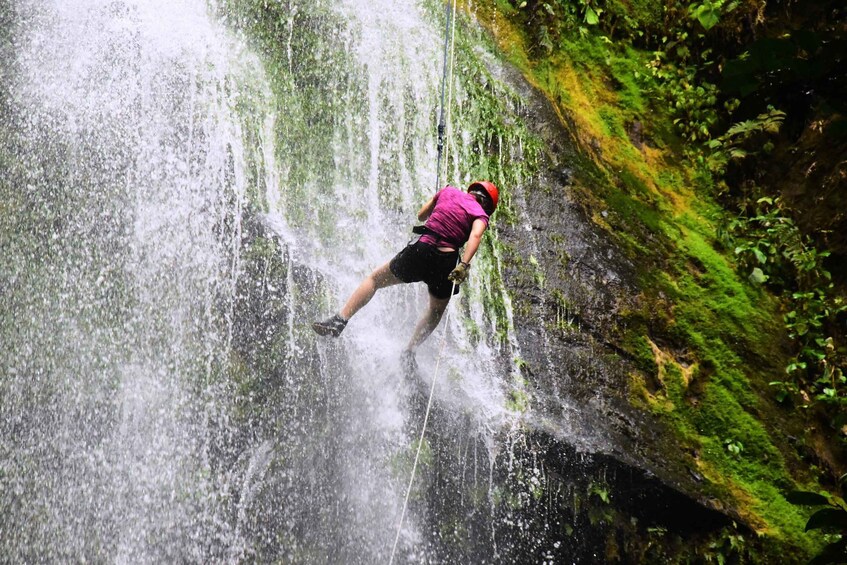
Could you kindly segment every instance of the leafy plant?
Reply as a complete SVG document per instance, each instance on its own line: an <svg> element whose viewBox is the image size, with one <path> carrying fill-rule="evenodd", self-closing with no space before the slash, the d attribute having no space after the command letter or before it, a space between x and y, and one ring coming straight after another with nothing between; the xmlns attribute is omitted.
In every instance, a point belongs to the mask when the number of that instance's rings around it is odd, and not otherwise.
<svg viewBox="0 0 847 565"><path fill-rule="evenodd" d="M789 400L793 397L799 394L799 390L795 383L788 381L773 381L769 382L769 386L774 387L776 400L781 403L787 402Z"/></svg>
<svg viewBox="0 0 847 565"><path fill-rule="evenodd" d="M645 85L648 90L668 103L673 122L686 140L692 142L702 142L711 138L710 130L718 121L717 103L718 93L716 85L703 78L714 64L711 49L702 50L693 48L688 30L678 30L675 35L662 37L662 48L655 51L653 59L647 64L649 75L653 77L654 83Z"/></svg>
<svg viewBox="0 0 847 565"><path fill-rule="evenodd" d="M790 380L782 384L770 383L777 388L777 399L782 402L792 395L807 389L813 401L838 407L847 405L847 351L837 344L836 330L838 317L847 310L847 302L836 290L824 262L830 253L819 251L808 236L804 236L791 218L792 212L783 206L780 198L763 197L756 200L753 214L743 213L730 223L728 234L724 234L725 243L733 242L740 268L747 273L752 282L771 285L776 290L790 291L789 311L783 317L789 336L795 341L797 353L785 368Z"/></svg>
<svg viewBox="0 0 847 565"><path fill-rule="evenodd" d="M744 450L743 444L739 441L733 438L727 438L724 442L726 448L729 453L735 457L739 457Z"/></svg>
<svg viewBox="0 0 847 565"><path fill-rule="evenodd" d="M742 160L750 156L770 152L774 146L768 137L778 133L784 121L786 114L782 111L769 106L766 112L758 115L755 119L747 120L734 124L723 135L707 142L707 148L712 151L705 157L704 162L713 173L721 174L725 172L728 162ZM738 101L731 101L729 105L734 105Z"/></svg>
<svg viewBox="0 0 847 565"><path fill-rule="evenodd" d="M731 563L744 562L744 555L747 550L744 535L737 533L737 525L733 522L732 528L727 527L722 530L716 539L708 545L708 551L705 556L708 562L712 562L713 558L718 565L723 565L729 561Z"/></svg>
<svg viewBox="0 0 847 565"><path fill-rule="evenodd" d="M532 33L530 50L537 54L539 46L548 54L552 53L563 34L575 28L582 34L586 34L588 29L580 25L584 23L594 27L599 24L601 14L605 11L599 5L599 0L513 0L512 4L516 6L526 20L527 28Z"/></svg>
<svg viewBox="0 0 847 565"><path fill-rule="evenodd" d="M696 19L703 27L706 31L717 25L722 15L730 12L739 6L738 0L729 1L725 0L704 0L703 2L692 4L689 8L690 17Z"/></svg>
<svg viewBox="0 0 847 565"><path fill-rule="evenodd" d="M593 25L598 25L603 9L596 6L593 0L578 0L583 9L583 17L586 24Z"/></svg>
<svg viewBox="0 0 847 565"><path fill-rule="evenodd" d="M796 505L818 507L808 520L805 527L805 531L820 530L833 536L833 540L816 556L810 561L810 565L823 565L847 562L847 508L842 500L836 499L829 494L825 495L814 492L804 491L792 491L785 497L789 502ZM839 485L843 496L847 475L843 475L839 480Z"/></svg>

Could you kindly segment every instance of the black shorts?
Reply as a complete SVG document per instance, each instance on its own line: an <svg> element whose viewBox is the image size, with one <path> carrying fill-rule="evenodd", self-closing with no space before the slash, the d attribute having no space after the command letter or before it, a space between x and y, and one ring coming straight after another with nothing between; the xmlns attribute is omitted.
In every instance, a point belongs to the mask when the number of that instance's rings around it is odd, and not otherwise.
<svg viewBox="0 0 847 565"><path fill-rule="evenodd" d="M440 251L436 247L417 241L408 245L391 260L389 266L391 271L397 278L406 283L422 281L426 283L430 294L436 298L445 299L451 297L451 289L455 295L459 292L459 284L453 289L453 283L447 279L448 274L456 267L458 259L458 251L446 252Z"/></svg>

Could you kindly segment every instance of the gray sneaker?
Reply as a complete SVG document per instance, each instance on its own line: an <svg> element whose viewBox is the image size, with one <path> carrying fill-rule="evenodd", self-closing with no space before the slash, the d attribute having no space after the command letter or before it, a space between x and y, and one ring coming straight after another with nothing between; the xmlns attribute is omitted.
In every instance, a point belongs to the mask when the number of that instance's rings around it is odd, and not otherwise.
<svg viewBox="0 0 847 565"><path fill-rule="evenodd" d="M325 336L338 337L346 327L347 321L342 318L337 314L323 321L315 322L312 324L312 328L318 335Z"/></svg>
<svg viewBox="0 0 847 565"><path fill-rule="evenodd" d="M404 372L409 375L415 375L418 371L418 366L415 355L414 351L407 349L401 354L400 363L401 367Z"/></svg>

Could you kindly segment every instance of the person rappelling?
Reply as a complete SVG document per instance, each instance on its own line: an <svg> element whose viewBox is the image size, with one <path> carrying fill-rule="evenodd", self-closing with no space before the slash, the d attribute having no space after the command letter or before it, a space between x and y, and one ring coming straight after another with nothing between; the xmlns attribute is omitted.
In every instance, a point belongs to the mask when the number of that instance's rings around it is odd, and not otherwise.
<svg viewBox="0 0 847 565"><path fill-rule="evenodd" d="M471 261L479 247L481 239L498 204L499 191L491 181L477 181L469 185L467 192L448 185L436 193L419 211L417 216L424 224L413 229L419 236L415 238L391 260L379 267L363 280L337 314L325 320L313 323L313 330L320 335L338 337L345 328L350 318L369 302L377 290L401 283L425 282L429 293L429 304L414 330L406 351L413 354L418 346L425 341L438 325L451 297L459 292L459 286L468 277ZM464 251L459 261L459 251L464 245Z"/></svg>
<svg viewBox="0 0 847 565"><path fill-rule="evenodd" d="M453 295L458 293L459 286L468 276L471 261L478 249L483 235L498 204L499 191L492 182L486 180L471 183L466 192L449 185L438 191L418 212L418 219L426 223L412 230L419 236L414 239L390 261L379 267L361 282L338 313L327 319L313 323L312 328L318 335L336 337L342 333L351 317L369 302L378 290L401 283L425 282L429 292L429 304L414 331L404 354L413 358L415 350L437 327ZM447 161L444 150L445 109L449 108L453 89L447 96L448 66L452 75L454 25L456 6L455 1L445 6L446 18L440 116L438 127L436 188L441 186L442 158ZM459 253L464 245L464 251L460 260Z"/></svg>

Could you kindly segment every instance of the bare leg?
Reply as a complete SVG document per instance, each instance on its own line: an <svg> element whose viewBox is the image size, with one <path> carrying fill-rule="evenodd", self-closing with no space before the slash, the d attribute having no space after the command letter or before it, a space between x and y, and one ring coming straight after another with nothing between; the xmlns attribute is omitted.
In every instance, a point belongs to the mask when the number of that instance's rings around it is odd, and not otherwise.
<svg viewBox="0 0 847 565"><path fill-rule="evenodd" d="M402 283L390 270L389 263L386 263L372 272L369 276L364 279L350 297L339 313L342 318L348 320L372 299L377 290L390 286Z"/></svg>
<svg viewBox="0 0 847 565"><path fill-rule="evenodd" d="M450 298L442 299L429 295L429 304L427 309L417 325L407 347L408 350L413 352L422 342L426 340L433 331L438 325L444 312L449 304Z"/></svg>

